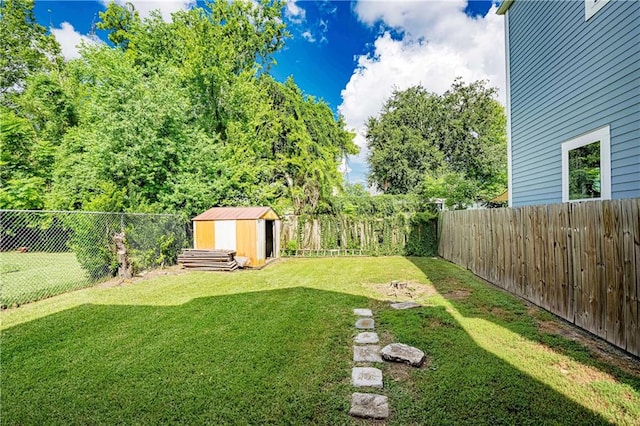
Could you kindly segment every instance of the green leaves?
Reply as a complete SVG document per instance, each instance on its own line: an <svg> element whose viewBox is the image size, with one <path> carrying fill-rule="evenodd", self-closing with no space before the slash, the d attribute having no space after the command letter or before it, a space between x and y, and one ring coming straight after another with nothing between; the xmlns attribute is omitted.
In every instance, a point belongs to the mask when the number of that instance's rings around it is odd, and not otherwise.
<svg viewBox="0 0 640 426"><path fill-rule="evenodd" d="M2 180L3 187L0 199L5 207L103 210L112 211L179 211L191 216L214 205L272 205L279 210L290 209L312 212L328 208L333 190L340 187L342 178L337 168L344 154L357 152L352 135L326 104L304 95L291 78L285 83L276 82L267 74L272 54L280 48L288 35L280 15L285 3L275 0L216 2L172 14L171 22L165 22L158 10L142 20L131 3L121 6L112 2L100 16L99 29L109 30L109 39L115 46L83 46L80 59L69 61L53 71L39 63L14 76L12 106L16 111L2 110ZM24 0L3 3L3 25L22 30L31 47L20 54L27 63L32 53L45 54L38 40L48 40L44 28L36 25L32 15L33 3Z"/></svg>
<svg viewBox="0 0 640 426"><path fill-rule="evenodd" d="M149 75L122 51L102 46L88 49L84 52L84 60L75 62L69 66L76 86L81 87L82 101L79 105L79 125L64 137L59 158L60 164L67 163L64 168L58 168L53 193L53 198L63 202L69 198L63 195L68 192L80 194L76 201L85 208L92 204L92 197L99 197L105 184L110 184L126 192L122 206L126 209L136 209L142 206L158 205L158 210L169 206L159 206L165 194L172 192L174 177L182 172L182 167L191 160L192 151L199 147L188 144L192 133L190 107L187 91L181 87L175 71L169 67ZM74 177L90 174L96 178L88 182ZM80 206L75 204L60 207L71 208ZM195 138L199 143L203 138Z"/></svg>
<svg viewBox="0 0 640 426"><path fill-rule="evenodd" d="M369 181L388 194L420 193L429 198L450 198L448 204L460 206L469 204L479 197L489 199L506 188L506 120L502 106L494 99L495 89L487 88L482 80L466 85L460 79L456 79L449 90L441 96L428 92L421 86L415 86L403 91L396 90L384 105L378 118L370 118L367 124L367 140L370 151L368 160L371 167Z"/></svg>
<svg viewBox="0 0 640 426"><path fill-rule="evenodd" d="M60 48L53 35L46 33L46 29L37 23L33 12L34 0L3 0L0 4L0 50L2 54L0 58L0 103L5 106L13 106L13 97L20 93L24 88L25 79L34 73L51 70L61 65L62 59L60 52Z"/></svg>
<svg viewBox="0 0 640 426"><path fill-rule="evenodd" d="M133 33L139 28L140 22L140 18L132 3L127 3L122 6L113 2L108 4L106 11L98 13L101 21L96 24L97 28L104 30L111 30L108 37L111 42L118 47L126 49Z"/></svg>
<svg viewBox="0 0 640 426"><path fill-rule="evenodd" d="M326 104L311 97L305 97L290 77L283 85L266 76L261 76L260 83L269 99L269 104L260 112L256 130L258 138L266 141L267 156L280 184L285 186L293 205L294 213L315 213L328 207L333 190L341 187L342 178L337 167L345 154L357 152L357 148L353 142L353 134L345 130L343 119L335 120L332 112Z"/></svg>

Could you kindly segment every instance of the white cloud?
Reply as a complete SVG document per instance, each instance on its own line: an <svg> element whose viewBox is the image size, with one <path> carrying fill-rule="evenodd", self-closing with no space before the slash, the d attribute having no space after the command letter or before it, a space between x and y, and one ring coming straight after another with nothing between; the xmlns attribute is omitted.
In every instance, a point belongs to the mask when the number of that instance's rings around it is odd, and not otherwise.
<svg viewBox="0 0 640 426"><path fill-rule="evenodd" d="M380 25L385 31L375 40L371 54L356 57L357 66L342 93L342 103L337 109L345 118L347 125L357 131L356 142L361 148L361 154L351 159L353 165L366 162L365 122L371 116L377 116L384 102L391 94L394 88L402 90L418 83L434 93L442 93L449 88L455 77L460 76L468 83L480 79L488 80L490 85L498 88L500 101L505 104L504 17L495 15L496 7L492 7L485 17L471 18L464 13L466 0L445 1L381 2L374 1L358 2L353 9L359 20L369 26ZM401 39L390 34L390 28L401 35Z"/></svg>
<svg viewBox="0 0 640 426"><path fill-rule="evenodd" d="M296 0L287 0L285 10L285 16L293 23L297 24L301 24L305 19L306 15L306 11L302 8L296 4Z"/></svg>
<svg viewBox="0 0 640 426"><path fill-rule="evenodd" d="M304 39L311 43L314 43L316 40L310 30L306 30L308 31L305 31L301 34Z"/></svg>
<svg viewBox="0 0 640 426"><path fill-rule="evenodd" d="M51 28L50 30L60 45L62 50L62 53L65 59L69 60L80 56L78 49L83 42L86 44L90 44L101 43L98 40L87 35L83 35L74 29L73 25L67 22L63 22L60 28Z"/></svg>
<svg viewBox="0 0 640 426"><path fill-rule="evenodd" d="M151 11L158 9L160 10L164 21L169 22L171 19L171 14L180 10L187 10L195 5L195 0L180 0L176 1L168 0L116 0L116 3L123 6L128 3L132 3L142 19L149 16ZM99 0L106 7L112 0Z"/></svg>
<svg viewBox="0 0 640 426"><path fill-rule="evenodd" d="M315 24L311 25L306 21L306 10L298 5L298 0L287 0L284 12L284 14L290 24L294 24L288 28L299 35L304 39L310 43L314 43L319 40L321 44L328 42L326 35L328 31L328 20L321 18L317 20ZM317 6L320 11L326 15L334 15L337 10L337 6L333 5L327 0L323 0L322 2L318 2Z"/></svg>
<svg viewBox="0 0 640 426"><path fill-rule="evenodd" d="M320 42L328 42L326 35L328 31L328 21L323 19L320 19L318 24L318 28L320 33L321 38Z"/></svg>
<svg viewBox="0 0 640 426"><path fill-rule="evenodd" d="M318 8L326 15L335 15L337 12L337 7L334 3L333 5L329 0L322 0L322 1L318 3Z"/></svg>

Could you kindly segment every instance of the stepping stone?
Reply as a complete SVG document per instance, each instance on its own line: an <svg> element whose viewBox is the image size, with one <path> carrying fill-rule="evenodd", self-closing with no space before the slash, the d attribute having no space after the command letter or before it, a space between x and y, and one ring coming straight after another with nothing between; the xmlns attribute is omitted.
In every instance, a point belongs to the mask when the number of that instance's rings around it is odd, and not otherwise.
<svg viewBox="0 0 640 426"><path fill-rule="evenodd" d="M384 360L395 362L403 362L415 367L420 367L425 360L425 356L424 352L416 348L400 343L394 343L384 347L380 352Z"/></svg>
<svg viewBox="0 0 640 426"><path fill-rule="evenodd" d="M373 314L371 310L369 309L354 309L353 311L355 315L365 317L369 317L373 316Z"/></svg>
<svg viewBox="0 0 640 426"><path fill-rule="evenodd" d="M401 310L413 308L421 307L421 305L417 303L409 301L407 302L392 303L390 306L395 309Z"/></svg>
<svg viewBox="0 0 640 426"><path fill-rule="evenodd" d="M361 318L356 321L355 325L357 329L374 329L375 327L375 323L373 319L369 318Z"/></svg>
<svg viewBox="0 0 640 426"><path fill-rule="evenodd" d="M351 408L349 414L358 417L374 419L386 419L389 415L388 397L382 395L363 393L352 393Z"/></svg>
<svg viewBox="0 0 640 426"><path fill-rule="evenodd" d="M379 339L377 333L373 332L362 332L357 335L354 340L356 344L374 344L379 342Z"/></svg>
<svg viewBox="0 0 640 426"><path fill-rule="evenodd" d="M353 362L381 362L383 361L380 355L380 347L371 345L372 346L353 346L354 355L353 356Z"/></svg>
<svg viewBox="0 0 640 426"><path fill-rule="evenodd" d="M376 368L366 367L354 367L352 370L352 382L353 386L360 387L374 387L383 388L382 371Z"/></svg>

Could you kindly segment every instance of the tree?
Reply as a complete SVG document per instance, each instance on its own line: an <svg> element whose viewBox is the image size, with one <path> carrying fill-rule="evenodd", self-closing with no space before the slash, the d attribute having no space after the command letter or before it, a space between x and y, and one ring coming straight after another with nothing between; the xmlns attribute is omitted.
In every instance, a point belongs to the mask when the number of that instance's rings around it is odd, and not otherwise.
<svg viewBox="0 0 640 426"><path fill-rule="evenodd" d="M461 173L468 179L478 182L480 188L488 189L497 184L498 186L491 198L506 189L506 117L503 108L495 98L496 88L487 88L485 81L476 81L466 86L460 79L456 79L451 88L443 95L442 100L444 116L441 139L443 143L441 149L444 154L445 161L454 172Z"/></svg>
<svg viewBox="0 0 640 426"><path fill-rule="evenodd" d="M38 165L36 161L37 155L37 134L29 121L16 115L13 111L5 109L0 111L0 208L38 209L43 207L42 187L44 186L44 180L36 174Z"/></svg>
<svg viewBox="0 0 640 426"><path fill-rule="evenodd" d="M127 48L131 37L134 31L139 29L140 21L139 15L132 3L129 2L124 5L120 5L112 1L107 5L107 9L103 12L99 12L99 16L101 21L96 24L96 28L110 31L107 38L116 46L125 49Z"/></svg>
<svg viewBox="0 0 640 426"><path fill-rule="evenodd" d="M55 69L62 64L61 50L53 35L47 33L46 29L37 23L33 12L34 0L2 0L0 4L0 50L2 54L0 58L0 103L5 106L14 106L12 98L24 89L24 84L27 77L40 71Z"/></svg>
<svg viewBox="0 0 640 426"><path fill-rule="evenodd" d="M314 212L328 208L333 190L341 187L342 177L338 170L338 166L345 155L357 153L357 147L353 141L353 134L345 130L345 125L342 117L336 120L327 104L312 97L305 97L291 77L284 83L279 83L267 76L262 76L261 81L270 103L262 109L256 120L256 136L269 144L263 148L267 155L275 177L281 180L286 187L295 213Z"/></svg>
<svg viewBox="0 0 640 426"><path fill-rule="evenodd" d="M189 142L202 140L199 129L190 126L193 116L186 90L181 87L176 71L168 67L150 76L119 49L98 46L84 49L82 60L70 62L68 70L76 99L82 99L78 104L78 124L65 133L56 162L53 190L50 199L52 207L64 209L88 208L96 197L101 197L106 191L114 194L118 190L124 190L123 208L132 210L147 209L158 210L173 209L165 203L165 197L174 191L173 186L177 178L194 158L193 150L200 146Z"/></svg>
<svg viewBox="0 0 640 426"><path fill-rule="evenodd" d="M397 89L385 103L379 116L368 119L366 136L370 152L368 160L371 168L369 182L388 194L418 193L433 198L439 198L440 190L432 190L444 182L458 182L462 194L474 193L469 199L490 198L506 188L506 120L503 109L495 99L495 89L487 88L485 82L479 81L467 85L457 78L449 90L442 95L427 92L421 85L401 91Z"/></svg>
<svg viewBox="0 0 640 426"><path fill-rule="evenodd" d="M449 171L449 172L442 173L435 177L431 174L426 174L422 187L422 194L425 199L444 199L446 207L454 209L465 209L471 206L478 196L479 189L476 181L465 178L465 176L459 173Z"/></svg>
<svg viewBox="0 0 640 426"><path fill-rule="evenodd" d="M110 30L109 38L133 58L136 64L152 71L163 67L167 64L177 67L180 77L191 95L200 125L209 132L225 133L228 120L234 119L235 105L228 103L225 95L238 78L245 79L248 74L254 78L260 68L267 69L270 63L270 56L282 47L288 33L280 15L284 4L279 0L262 0L254 2L246 0L232 1L217 0L204 3L204 8L198 7L185 11L178 11L172 15L172 22L165 22L158 10L141 22L132 5L121 6L111 2L106 12L102 13L99 28Z"/></svg>
<svg viewBox="0 0 640 426"><path fill-rule="evenodd" d="M9 207L30 205L36 208L109 210L114 211L180 211L190 216L214 205L270 204L281 210L293 208L297 213L328 210L342 178L337 168L344 155L357 152L353 136L325 103L303 93L292 79L280 84L267 74L271 54L281 47L287 34L280 15L284 4L277 0L227 2L222 0L172 15L172 22L165 22L158 11L141 20L132 5L120 6L112 2L101 16L99 27L108 30L113 45L82 46L80 58L68 61L60 70L36 72L26 77L20 94L15 97L15 109L0 118L10 124L3 136L3 145L12 144L2 157L6 169L0 201ZM42 190L34 196L34 187Z"/></svg>
<svg viewBox="0 0 640 426"><path fill-rule="evenodd" d="M440 148L442 144L440 127L442 118L440 97L429 93L422 86L415 86L403 91L396 90L391 97L384 105L378 118L368 118L366 136L369 149L369 162L371 170L368 180L370 184L374 184L386 194L404 194L417 191L426 172L441 165L445 158Z"/></svg>

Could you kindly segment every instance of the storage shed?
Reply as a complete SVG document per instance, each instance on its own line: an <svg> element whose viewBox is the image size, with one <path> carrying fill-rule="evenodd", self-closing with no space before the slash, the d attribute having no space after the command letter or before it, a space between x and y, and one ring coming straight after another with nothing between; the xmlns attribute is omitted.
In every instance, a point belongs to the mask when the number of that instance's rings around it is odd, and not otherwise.
<svg viewBox="0 0 640 426"><path fill-rule="evenodd" d="M208 210L192 219L193 223L194 243L194 249L217 250L236 250L236 256L246 257L250 259L250 266L254 267L264 265L268 260L277 258L279 253L280 228L281 222L277 214L269 207L216 207Z"/></svg>

